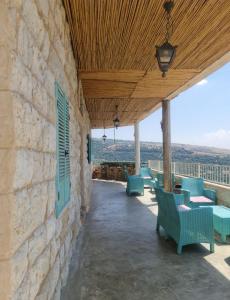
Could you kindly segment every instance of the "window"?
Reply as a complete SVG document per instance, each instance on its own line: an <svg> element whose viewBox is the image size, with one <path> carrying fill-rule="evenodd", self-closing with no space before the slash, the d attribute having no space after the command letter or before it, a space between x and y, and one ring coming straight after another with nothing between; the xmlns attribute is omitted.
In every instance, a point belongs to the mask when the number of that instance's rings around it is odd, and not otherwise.
<svg viewBox="0 0 230 300"><path fill-rule="evenodd" d="M56 185L56 202L55 206L56 212L56 216L58 217L68 202L70 198L70 164L69 141L69 105L68 100L60 86L56 81L55 86L55 93L57 109L56 123L57 129L57 135L56 139L57 149L57 162Z"/></svg>
<svg viewBox="0 0 230 300"><path fill-rule="evenodd" d="M91 151L92 153L91 147L92 147L91 143L91 139L90 134L87 134L87 158L89 165L91 162Z"/></svg>

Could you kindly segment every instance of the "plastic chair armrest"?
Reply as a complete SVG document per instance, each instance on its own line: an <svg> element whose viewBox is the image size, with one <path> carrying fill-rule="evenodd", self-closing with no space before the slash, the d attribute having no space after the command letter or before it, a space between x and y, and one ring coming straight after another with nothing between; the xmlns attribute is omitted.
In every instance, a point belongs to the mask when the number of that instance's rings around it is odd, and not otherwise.
<svg viewBox="0 0 230 300"><path fill-rule="evenodd" d="M174 193L176 203L177 207L179 205L184 205L185 203L185 197L183 193L181 194L176 194Z"/></svg>
<svg viewBox="0 0 230 300"><path fill-rule="evenodd" d="M182 227L183 226L192 226L193 228L197 228L202 229L199 227L204 227L204 225L213 229L213 211L211 207L202 207L198 208L194 208L189 210L180 211L179 214L180 219Z"/></svg>
<svg viewBox="0 0 230 300"><path fill-rule="evenodd" d="M216 202L216 191L211 189L204 189L204 196L205 196L210 199Z"/></svg>
<svg viewBox="0 0 230 300"><path fill-rule="evenodd" d="M188 190L181 189L181 192L184 196L184 200L185 204L188 203L189 203L190 199L190 191Z"/></svg>

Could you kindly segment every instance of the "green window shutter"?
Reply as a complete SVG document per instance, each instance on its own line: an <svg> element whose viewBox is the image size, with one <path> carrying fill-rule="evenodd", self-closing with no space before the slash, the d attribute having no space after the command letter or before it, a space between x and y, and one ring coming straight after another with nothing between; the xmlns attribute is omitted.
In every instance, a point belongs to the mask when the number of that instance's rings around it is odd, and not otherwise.
<svg viewBox="0 0 230 300"><path fill-rule="evenodd" d="M65 151L66 149L65 156L65 194L66 204L70 199L70 154L69 135L69 122L70 118L69 111L69 103L67 98L65 98L66 106L66 112L65 123L66 121L65 128Z"/></svg>
<svg viewBox="0 0 230 300"><path fill-rule="evenodd" d="M57 195L56 202L56 216L58 217L65 206L69 200L70 196L70 169L69 136L69 107L68 100L60 86L56 81L55 86L55 93L57 108L57 163L56 186Z"/></svg>
<svg viewBox="0 0 230 300"><path fill-rule="evenodd" d="M92 147L91 138L89 134L87 134L87 158L89 165L91 163L91 159Z"/></svg>

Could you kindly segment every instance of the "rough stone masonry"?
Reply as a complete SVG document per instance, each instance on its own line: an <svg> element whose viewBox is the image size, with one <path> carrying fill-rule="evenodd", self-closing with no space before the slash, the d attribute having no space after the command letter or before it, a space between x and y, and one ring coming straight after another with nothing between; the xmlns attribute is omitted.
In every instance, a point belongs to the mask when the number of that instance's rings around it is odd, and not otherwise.
<svg viewBox="0 0 230 300"><path fill-rule="evenodd" d="M86 136L90 131L90 124L88 114L82 97L81 84L78 79L71 45L69 28L61 0L0 0L0 22L1 26L0 41L0 201L1 205L0 214L0 300L6 300L59 299L61 289L66 283L71 255L81 223L80 218L81 207L86 211L89 205L90 181L90 165L87 160ZM68 97L70 105L70 152L71 174L71 199L59 217L55 217L55 205L56 193L55 186L56 164L56 103L54 91L54 81L58 81Z"/></svg>

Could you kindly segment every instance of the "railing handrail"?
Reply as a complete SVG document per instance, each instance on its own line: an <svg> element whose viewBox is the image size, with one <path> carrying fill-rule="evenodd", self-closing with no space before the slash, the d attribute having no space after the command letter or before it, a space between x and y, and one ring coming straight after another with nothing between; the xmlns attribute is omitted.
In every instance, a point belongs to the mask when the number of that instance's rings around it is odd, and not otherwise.
<svg viewBox="0 0 230 300"><path fill-rule="evenodd" d="M182 175L190 177L202 177L204 180L224 185L230 185L230 167L229 165L209 164L198 163L178 162L172 162L172 172L176 174L177 175ZM149 162L148 160L149 167L151 167L159 171L163 171L163 162L158 160L150 160Z"/></svg>

